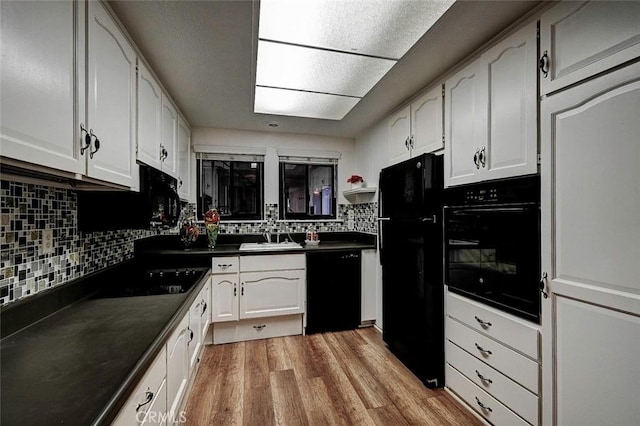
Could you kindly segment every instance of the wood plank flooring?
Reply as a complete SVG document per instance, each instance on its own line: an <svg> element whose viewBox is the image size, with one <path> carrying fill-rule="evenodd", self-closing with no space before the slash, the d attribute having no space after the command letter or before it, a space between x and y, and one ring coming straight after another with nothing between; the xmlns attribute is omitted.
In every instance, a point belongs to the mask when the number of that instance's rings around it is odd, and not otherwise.
<svg viewBox="0 0 640 426"><path fill-rule="evenodd" d="M378 331L374 327L350 331L278 338L204 347L201 364L185 409L188 425L436 425L482 425L479 421L444 391L426 389L415 376L386 349Z"/></svg>

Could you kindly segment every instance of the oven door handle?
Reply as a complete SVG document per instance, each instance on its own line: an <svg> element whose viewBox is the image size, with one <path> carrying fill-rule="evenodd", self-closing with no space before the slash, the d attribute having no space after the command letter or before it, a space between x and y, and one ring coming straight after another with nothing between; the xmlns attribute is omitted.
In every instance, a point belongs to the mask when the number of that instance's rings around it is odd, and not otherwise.
<svg viewBox="0 0 640 426"><path fill-rule="evenodd" d="M481 213L489 213L512 212L523 212L529 209L526 207L500 207L498 208L485 208L487 209L479 208L468 208L455 210L450 213L453 215L462 215L472 213L472 214Z"/></svg>

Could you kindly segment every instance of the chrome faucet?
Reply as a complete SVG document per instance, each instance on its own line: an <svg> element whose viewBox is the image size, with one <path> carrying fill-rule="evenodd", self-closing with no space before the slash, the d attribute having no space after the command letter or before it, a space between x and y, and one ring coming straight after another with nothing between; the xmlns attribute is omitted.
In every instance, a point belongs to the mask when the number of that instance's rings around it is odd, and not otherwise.
<svg viewBox="0 0 640 426"><path fill-rule="evenodd" d="M264 237L267 243L271 243L271 235L270 231L265 231L263 234Z"/></svg>

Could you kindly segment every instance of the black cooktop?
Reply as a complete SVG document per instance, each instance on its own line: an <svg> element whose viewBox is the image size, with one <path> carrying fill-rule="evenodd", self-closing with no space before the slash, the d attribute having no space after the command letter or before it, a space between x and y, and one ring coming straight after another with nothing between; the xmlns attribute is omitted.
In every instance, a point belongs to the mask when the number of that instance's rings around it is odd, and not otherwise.
<svg viewBox="0 0 640 426"><path fill-rule="evenodd" d="M93 298L108 298L129 297L148 296L170 294L182 294L188 292L207 272L209 268L157 268L131 272L128 277L118 282L109 283L99 292Z"/></svg>

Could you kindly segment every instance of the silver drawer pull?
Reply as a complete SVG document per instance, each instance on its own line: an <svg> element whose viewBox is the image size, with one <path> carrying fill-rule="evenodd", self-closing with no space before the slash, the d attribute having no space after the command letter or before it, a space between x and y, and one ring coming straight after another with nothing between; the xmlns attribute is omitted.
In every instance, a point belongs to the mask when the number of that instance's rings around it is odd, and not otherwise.
<svg viewBox="0 0 640 426"><path fill-rule="evenodd" d="M234 265L230 264L219 264L218 267L224 270L225 270L231 267L232 266Z"/></svg>
<svg viewBox="0 0 640 426"><path fill-rule="evenodd" d="M258 331L259 331L266 327L266 324L261 324L263 325L256 325L252 327L257 330Z"/></svg>
<svg viewBox="0 0 640 426"><path fill-rule="evenodd" d="M477 370L475 370L476 373L479 379L490 384L491 384L494 382L490 379L486 378Z"/></svg>
<svg viewBox="0 0 640 426"><path fill-rule="evenodd" d="M487 328L492 326L492 324L490 322L482 320L478 316L474 316L474 317L479 324L484 328Z"/></svg>
<svg viewBox="0 0 640 426"><path fill-rule="evenodd" d="M477 403L483 411L484 410L485 410L489 412L492 412L492 409L489 407L485 405L476 397L475 398Z"/></svg>
<svg viewBox="0 0 640 426"><path fill-rule="evenodd" d="M476 348L484 355L490 355L493 353L489 350L486 350L480 346L476 343L474 343Z"/></svg>

